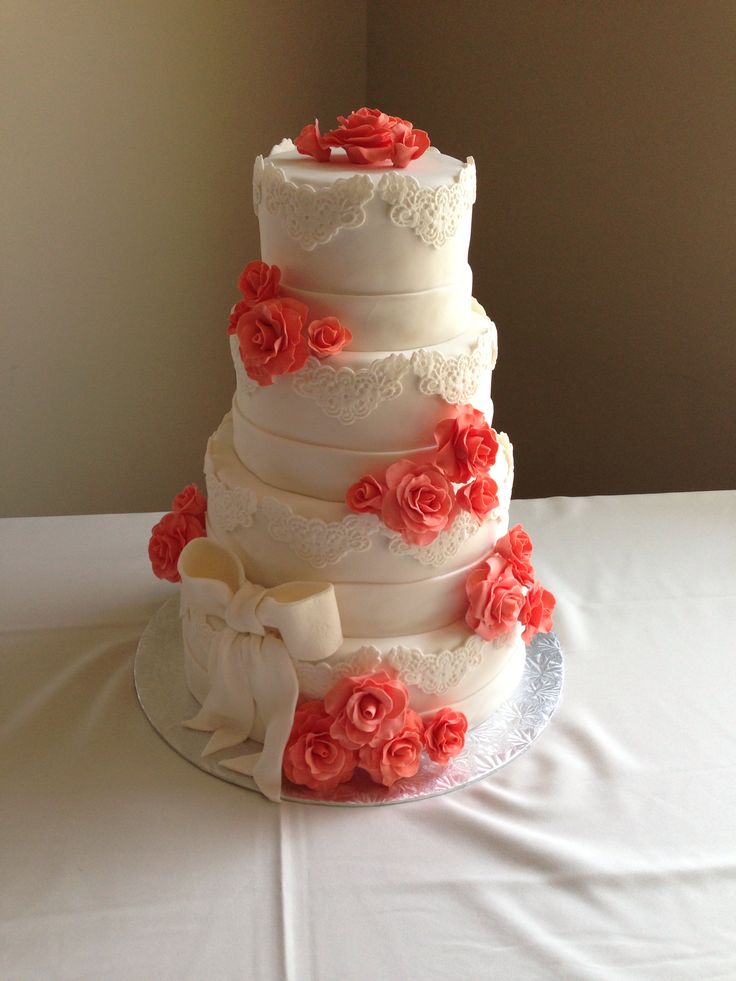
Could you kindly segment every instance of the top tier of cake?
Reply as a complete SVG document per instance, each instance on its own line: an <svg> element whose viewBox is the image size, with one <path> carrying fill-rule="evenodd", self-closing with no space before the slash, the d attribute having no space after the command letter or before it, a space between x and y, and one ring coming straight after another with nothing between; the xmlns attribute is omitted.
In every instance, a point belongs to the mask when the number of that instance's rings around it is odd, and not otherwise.
<svg viewBox="0 0 736 981"><path fill-rule="evenodd" d="M283 291L304 301L315 316L334 315L351 325L354 351L402 350L441 343L464 332L470 310L472 275L467 261L475 187L475 168L471 157L465 163L431 149L404 169L359 167L333 158L328 167L299 154L288 139L255 161L253 186L255 210L259 221L262 259L283 269Z"/></svg>

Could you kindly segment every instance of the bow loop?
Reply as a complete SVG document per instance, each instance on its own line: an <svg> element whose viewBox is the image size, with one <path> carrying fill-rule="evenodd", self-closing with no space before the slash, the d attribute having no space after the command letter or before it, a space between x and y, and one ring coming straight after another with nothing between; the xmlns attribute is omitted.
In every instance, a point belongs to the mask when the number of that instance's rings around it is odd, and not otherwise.
<svg viewBox="0 0 736 981"><path fill-rule="evenodd" d="M264 724L262 753L221 761L222 765L253 776L258 788L272 800L280 799L282 757L291 730L299 689L293 659L315 661L330 657L342 643L341 625L334 589L331 583L289 582L268 590L247 580L241 562L235 554L206 537L191 540L181 552L178 565L182 590L181 594L185 645L197 652L197 661L208 664L209 690L196 717L184 725L214 734L202 755L215 752L249 739L258 719ZM206 651L201 637L191 628L193 612L221 620L216 639ZM267 633L267 627L279 634Z"/></svg>
<svg viewBox="0 0 736 981"><path fill-rule="evenodd" d="M339 613L332 583L290 582L266 591L258 610L260 618L265 625L278 630L290 655L297 660L318 661L332 656L343 641Z"/></svg>

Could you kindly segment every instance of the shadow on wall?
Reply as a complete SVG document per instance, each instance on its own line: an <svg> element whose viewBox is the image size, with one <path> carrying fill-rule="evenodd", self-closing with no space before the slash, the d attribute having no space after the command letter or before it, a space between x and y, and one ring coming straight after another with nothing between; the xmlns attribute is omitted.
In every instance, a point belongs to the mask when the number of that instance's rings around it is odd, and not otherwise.
<svg viewBox="0 0 736 981"><path fill-rule="evenodd" d="M736 381L736 129L736 6L730 3L604 4L466 2L400 3L376 0L369 5L368 100L425 127L443 152L477 159L479 182L471 252L476 294L499 327L500 356L493 383L496 424L509 432L516 448L515 497L727 488L736 486L736 417L733 394ZM421 43L407 45L404 39L413 34L421 10Z"/></svg>

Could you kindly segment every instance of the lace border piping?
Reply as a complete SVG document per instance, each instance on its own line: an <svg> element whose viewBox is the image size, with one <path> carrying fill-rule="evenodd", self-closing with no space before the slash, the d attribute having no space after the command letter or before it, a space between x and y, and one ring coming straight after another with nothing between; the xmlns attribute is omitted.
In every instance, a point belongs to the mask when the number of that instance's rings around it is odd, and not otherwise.
<svg viewBox="0 0 736 981"><path fill-rule="evenodd" d="M328 188L315 188L306 183L298 185L288 179L282 169L270 159L258 156L254 164L253 181L253 206L257 217L262 206L285 222L289 236L308 251L328 242L342 229L362 226L366 218L364 207L376 193L389 207L389 220L398 227L410 228L426 245L440 249L455 235L462 219L476 200L476 173L473 158L469 157L458 174L449 183L434 187L422 187L414 177L391 171L382 176L375 189L370 177L365 174L356 174L349 178L339 178ZM292 147L289 141L283 141L276 149Z"/></svg>
<svg viewBox="0 0 736 981"><path fill-rule="evenodd" d="M385 174L378 183L378 195L390 206L389 217L396 226L410 228L426 244L435 248L441 248L455 235L461 220L476 200L476 174L473 158L469 157L466 163L451 183L434 188L422 187L415 178L392 171Z"/></svg>
<svg viewBox="0 0 736 981"><path fill-rule="evenodd" d="M322 662L295 662L296 671L302 695L308 698L322 698L340 678L358 674L373 673L384 665L390 665L406 684L416 687L426 694L441 695L458 685L468 672L481 664L484 642L478 635L472 635L461 646L451 649L444 649L435 653L426 653L416 648L408 648L400 645L392 648L382 655L379 650L371 645L361 648L349 657L333 665Z"/></svg>
<svg viewBox="0 0 736 981"><path fill-rule="evenodd" d="M374 195L373 184L369 176L361 174L338 179L329 187L317 189L307 184L297 185L288 179L283 171L274 163L259 156L255 161L253 182L254 206L257 215L261 206L284 221L289 236L308 252L329 241L343 228L355 228L361 226L366 218L364 206Z"/></svg>
<svg viewBox="0 0 736 981"><path fill-rule="evenodd" d="M208 495L224 531L231 532L239 527L250 528L258 514L263 516L269 536L285 545L301 559L317 569L336 564L349 554L369 550L374 534L380 534L389 541L389 550L396 555L411 557L424 566L440 567L455 555L459 550L481 527L469 512L461 511L449 527L427 546L406 544L399 534L384 526L376 515L349 513L339 521L327 522L320 518L308 518L296 513L287 505L271 496L264 496L259 503L254 490L242 488L228 488L211 467L207 473ZM500 516L500 509L494 509L486 520L497 520Z"/></svg>
<svg viewBox="0 0 736 981"><path fill-rule="evenodd" d="M419 349L409 357L402 353L394 353L383 359L378 359L365 368L355 369L346 366L336 367L312 357L308 359L303 368L292 376L292 388L299 397L312 399L325 414L346 426L368 417L383 403L400 397L403 391L403 380L410 370L418 380L419 391L426 395L437 395L450 404L469 403L478 390L483 372L488 365L494 370L496 355L495 330L492 324L479 335L473 350L468 353L447 357L436 351ZM248 397L255 394L261 387L248 377L242 365L236 339L231 337L231 349L239 390Z"/></svg>

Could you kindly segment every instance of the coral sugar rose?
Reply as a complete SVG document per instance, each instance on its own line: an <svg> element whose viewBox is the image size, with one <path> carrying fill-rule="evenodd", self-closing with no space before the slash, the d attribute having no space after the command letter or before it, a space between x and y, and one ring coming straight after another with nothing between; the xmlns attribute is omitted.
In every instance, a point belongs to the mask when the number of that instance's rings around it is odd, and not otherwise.
<svg viewBox="0 0 736 981"><path fill-rule="evenodd" d="M172 512L183 512L203 519L207 509L207 502L206 498L195 484L188 485L174 497L171 506Z"/></svg>
<svg viewBox="0 0 736 981"><path fill-rule="evenodd" d="M248 376L263 386L272 384L275 376L299 370L304 364L309 354L307 343L302 333L307 315L307 306L292 298L275 298L258 304L239 318L236 329L241 357Z"/></svg>
<svg viewBox="0 0 736 981"><path fill-rule="evenodd" d="M555 596L539 584L535 582L526 597L525 602L520 614L520 620L525 627L522 636L525 642L529 643L538 632L549 632L553 626L552 613L556 604Z"/></svg>
<svg viewBox="0 0 736 981"><path fill-rule="evenodd" d="M465 738L468 726L466 717L463 713L454 711L448 708L443 708L435 714L431 721L424 731L424 744L428 754L435 763L446 764L461 752L465 744Z"/></svg>
<svg viewBox="0 0 736 981"><path fill-rule="evenodd" d="M325 793L335 790L338 785L351 779L357 764L357 754L338 743L329 732L333 720L324 710L320 702L309 702L296 711L290 738L283 756L283 771L291 782Z"/></svg>
<svg viewBox="0 0 736 981"><path fill-rule="evenodd" d="M317 120L311 124L307 124L302 130L294 142L299 153L310 156L321 162L326 162L330 159L331 151L325 140L320 133L319 124Z"/></svg>
<svg viewBox="0 0 736 981"><path fill-rule="evenodd" d="M201 518L185 511L177 511L166 515L153 527L149 543L148 552L154 574L159 578L174 582L181 581L177 568L179 557L186 544L193 539L205 536L205 528Z"/></svg>
<svg viewBox="0 0 736 981"><path fill-rule="evenodd" d="M311 322L307 329L307 341L311 352L320 358L336 355L352 340L352 333L336 317L326 317Z"/></svg>
<svg viewBox="0 0 736 981"><path fill-rule="evenodd" d="M498 487L494 479L487 475L481 475L470 483L460 488L457 493L457 500L460 507L471 513L476 520L481 524L492 510L499 505L498 492Z"/></svg>
<svg viewBox="0 0 736 981"><path fill-rule="evenodd" d="M269 299L275 298L278 294L281 274L279 267L275 265L271 266L259 260L251 261L245 268L238 279L238 287L247 302L252 306Z"/></svg>
<svg viewBox="0 0 736 981"><path fill-rule="evenodd" d="M359 755L359 765L368 772L374 782L390 787L398 780L414 776L419 768L423 746L423 724L419 715L411 710L407 713L405 724L401 730L389 739L375 746L366 746L361 749Z"/></svg>
<svg viewBox="0 0 736 981"><path fill-rule="evenodd" d="M232 335L236 333L236 330L238 321L243 314L252 308L252 304L248 301L243 299L236 302L232 308L229 315L228 322L227 334Z"/></svg>
<svg viewBox="0 0 736 981"><path fill-rule="evenodd" d="M504 536L496 542L495 552L509 563L517 580L524 586L530 587L534 581L534 571L531 563L532 549L532 543L527 533L521 525L517 524Z"/></svg>
<svg viewBox="0 0 736 981"><path fill-rule="evenodd" d="M351 510L360 513L375 513L380 514L383 500L384 488L379 481L370 475L366 475L349 487L346 496L346 503Z"/></svg>
<svg viewBox="0 0 736 981"><path fill-rule="evenodd" d="M324 698L325 709L332 717L331 735L346 749L357 749L366 745L376 745L395 735L403 726L407 710L408 694L404 685L383 671L372 675L344 678L337 682Z"/></svg>
<svg viewBox="0 0 736 981"><path fill-rule="evenodd" d="M482 473L487 473L495 461L498 450L498 443L495 431L489 426L482 412L468 405L458 407L456 418L444 420L437 425L434 434L438 449L435 459L436 464L452 482L463 483Z"/></svg>
<svg viewBox="0 0 736 981"><path fill-rule="evenodd" d="M393 142L391 159L394 166L405 168L411 160L419 157L428 149L430 142L428 135L425 131L414 129L410 123L400 119L392 130Z"/></svg>
<svg viewBox="0 0 736 981"><path fill-rule="evenodd" d="M428 463L421 464L408 460L399 460L388 468L385 478L386 488L383 499L381 518L388 527L400 533L405 541L411 544L424 545L431 543L448 525L455 512L455 494L451 483L437 467Z"/></svg>
<svg viewBox="0 0 736 981"><path fill-rule="evenodd" d="M469 574L466 580L466 589L469 605L466 614L466 624L484 639L490 641L508 634L518 621L525 599L523 588L514 575L511 566L495 555Z"/></svg>
<svg viewBox="0 0 736 981"><path fill-rule="evenodd" d="M382 162L390 158L393 144L392 132L396 119L376 109L362 108L353 112L348 117L338 116L340 126L325 135L324 142L331 146L342 147L350 161L357 164L372 164Z"/></svg>

